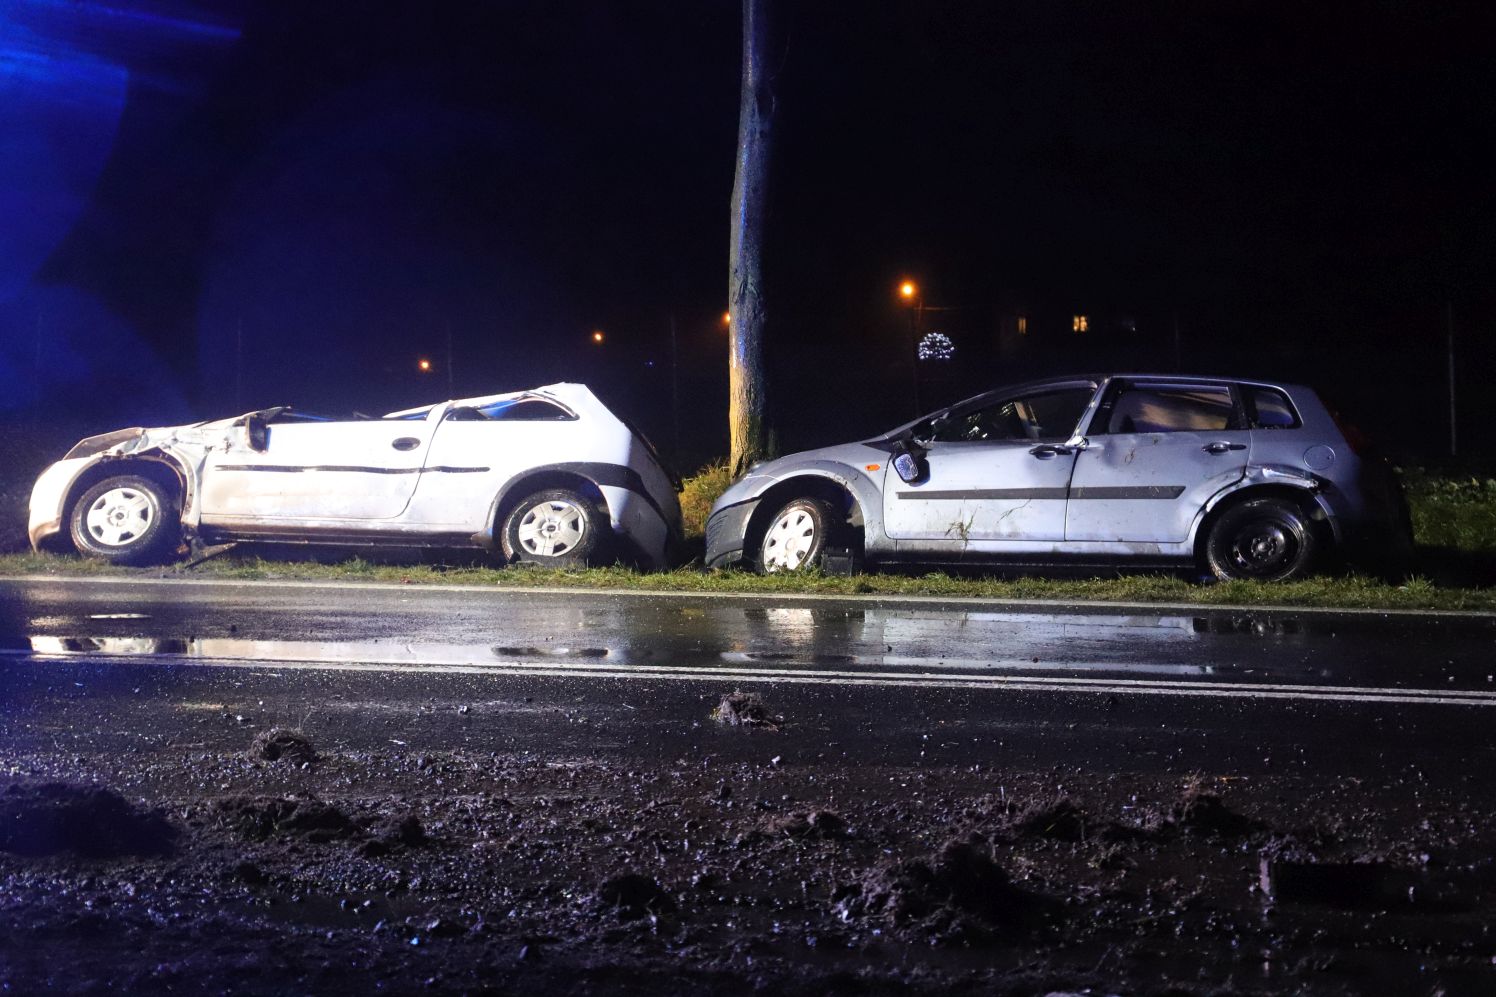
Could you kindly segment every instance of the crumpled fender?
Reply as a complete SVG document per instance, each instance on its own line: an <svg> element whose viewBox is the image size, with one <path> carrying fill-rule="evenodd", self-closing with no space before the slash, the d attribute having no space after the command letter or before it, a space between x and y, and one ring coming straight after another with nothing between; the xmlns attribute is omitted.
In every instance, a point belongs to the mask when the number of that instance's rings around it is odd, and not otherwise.
<svg viewBox="0 0 1496 997"><path fill-rule="evenodd" d="M200 492L201 472L210 446L195 442L184 445L179 444L175 432L153 436L150 431L143 431L138 436L120 443L100 453L79 468L74 480L90 469L100 464L124 460L149 460L169 465L180 478L183 489L181 523L184 528L195 529L200 520L200 508L196 500Z"/></svg>
<svg viewBox="0 0 1496 997"><path fill-rule="evenodd" d="M767 491L785 481L802 477L815 477L829 480L846 489L852 496L861 514L869 542L883 535L881 515L882 511L882 493L864 471L838 461L814 460L796 464L782 472L771 475L756 476L751 473L743 480L744 485L757 477L758 482L747 494L736 498L735 504L750 501L759 501ZM880 469L879 474L886 473Z"/></svg>
<svg viewBox="0 0 1496 997"><path fill-rule="evenodd" d="M1324 494L1325 481L1308 470L1284 464L1248 465L1241 478L1219 491L1206 502L1192 523L1189 537L1191 546L1197 541L1199 528L1206 517L1226 499L1242 491L1266 485L1295 488L1311 496L1318 507L1323 511L1337 542L1341 539L1341 526Z"/></svg>

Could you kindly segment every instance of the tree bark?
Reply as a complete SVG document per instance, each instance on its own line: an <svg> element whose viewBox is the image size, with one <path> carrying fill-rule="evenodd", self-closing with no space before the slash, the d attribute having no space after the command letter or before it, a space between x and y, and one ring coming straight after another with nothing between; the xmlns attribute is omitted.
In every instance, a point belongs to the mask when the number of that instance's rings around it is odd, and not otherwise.
<svg viewBox="0 0 1496 997"><path fill-rule="evenodd" d="M743 0L743 37L739 131L732 196L729 265L729 403L730 465L735 476L744 472L753 461L772 455L773 441L767 419L763 337L767 314L762 284L761 255L766 218L774 97L772 92L770 0Z"/></svg>

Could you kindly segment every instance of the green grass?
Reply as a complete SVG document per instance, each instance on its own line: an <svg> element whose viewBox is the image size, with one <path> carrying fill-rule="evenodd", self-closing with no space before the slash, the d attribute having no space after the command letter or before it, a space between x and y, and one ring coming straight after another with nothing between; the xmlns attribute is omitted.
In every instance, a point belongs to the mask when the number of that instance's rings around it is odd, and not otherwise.
<svg viewBox="0 0 1496 997"><path fill-rule="evenodd" d="M1496 557L1496 479L1439 477L1412 472L1405 474L1416 539L1426 556L1419 569L1442 583L1418 576L1400 585L1358 576L1332 575L1281 585L1241 582L1203 585L1170 575L1131 574L1096 578L966 577L940 573L889 573L836 576L813 573L790 576L761 576L733 571L708 573L689 568L651 575L617 567L567 571L488 567L475 562L452 565L406 564L354 558L337 563L267 560L257 556L227 554L190 568L125 569L72 557L24 554L0 555L0 574L285 580L347 580L410 584L466 584L500 587L566 587L676 592L768 594L915 595L961 598L1074 600L1140 603L1181 603L1224 606L1245 604L1347 608L1496 611L1496 589L1447 583L1487 576ZM712 464L686 481L681 501L689 535L700 536L711 502L730 483L725 464Z"/></svg>
<svg viewBox="0 0 1496 997"><path fill-rule="evenodd" d="M723 460L705 465L694 475L684 479L682 492L679 497L685 534L688 539L696 539L704 536L706 523L712 505L731 483L732 479L727 461Z"/></svg>
<svg viewBox="0 0 1496 997"><path fill-rule="evenodd" d="M389 564L357 558L334 564L305 561L271 561L252 556L215 558L191 568L172 566L148 569L117 568L72 557L32 554L0 556L0 575L115 576L257 580L341 580L412 584L459 584L503 587L551 587L705 593L933 596L954 598L1021 599L1199 604L1203 606L1260 605L1347 608L1496 611L1496 589L1440 587L1420 578L1396 586L1360 576L1326 576L1288 584L1236 582L1200 585L1175 576L1142 574L1089 579L956 577L943 573L891 574L763 576L735 571L702 572L691 568L652 574L619 567L578 570Z"/></svg>
<svg viewBox="0 0 1496 997"><path fill-rule="evenodd" d="M1429 475L1419 469L1403 472L1404 487L1408 495L1416 542L1420 545L1474 552L1496 552L1496 477L1446 477Z"/></svg>

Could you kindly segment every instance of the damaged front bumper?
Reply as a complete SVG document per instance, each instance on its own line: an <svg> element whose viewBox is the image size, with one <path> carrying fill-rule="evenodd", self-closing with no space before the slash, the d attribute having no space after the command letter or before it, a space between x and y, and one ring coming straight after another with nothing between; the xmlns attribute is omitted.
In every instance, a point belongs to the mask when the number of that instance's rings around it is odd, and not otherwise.
<svg viewBox="0 0 1496 997"><path fill-rule="evenodd" d="M40 551L49 546L64 533L65 502L73 482L84 469L95 462L95 457L69 458L56 462L43 471L34 485L29 506L28 539L33 550Z"/></svg>
<svg viewBox="0 0 1496 997"><path fill-rule="evenodd" d="M748 525L761 500L755 498L715 510L710 517L706 526L704 564L707 569L727 567L743 560Z"/></svg>

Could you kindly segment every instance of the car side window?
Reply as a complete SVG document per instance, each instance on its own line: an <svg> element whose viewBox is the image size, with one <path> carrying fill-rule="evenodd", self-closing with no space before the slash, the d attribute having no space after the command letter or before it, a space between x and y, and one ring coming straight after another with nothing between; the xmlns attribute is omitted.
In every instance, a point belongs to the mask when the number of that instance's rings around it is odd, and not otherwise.
<svg viewBox="0 0 1496 997"><path fill-rule="evenodd" d="M494 421L566 421L576 418L569 411L554 403L542 399L532 398L508 399L496 402L477 410L484 418Z"/></svg>
<svg viewBox="0 0 1496 997"><path fill-rule="evenodd" d="M953 416L935 430L933 440L943 442L966 442L1008 440L1062 440L1070 437L1094 392L1092 388L1080 387L1045 392L1001 401Z"/></svg>
<svg viewBox="0 0 1496 997"><path fill-rule="evenodd" d="M1283 392L1271 388L1252 386L1244 389L1253 428L1273 429L1288 428L1297 428L1301 423L1291 403Z"/></svg>
<svg viewBox="0 0 1496 997"><path fill-rule="evenodd" d="M1209 432L1238 428L1235 407L1230 389L1223 385L1199 385L1153 384L1139 382L1122 385L1103 414L1103 425L1100 431L1109 434L1156 433L1198 431Z"/></svg>

